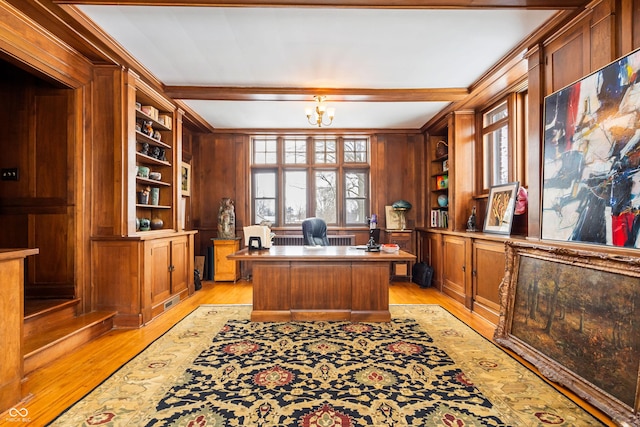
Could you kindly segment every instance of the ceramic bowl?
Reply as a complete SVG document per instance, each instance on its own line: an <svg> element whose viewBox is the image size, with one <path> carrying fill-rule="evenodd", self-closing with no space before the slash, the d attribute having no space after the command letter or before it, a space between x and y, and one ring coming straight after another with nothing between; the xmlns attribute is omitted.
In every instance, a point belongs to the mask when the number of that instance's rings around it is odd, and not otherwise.
<svg viewBox="0 0 640 427"><path fill-rule="evenodd" d="M149 176L150 171L149 167L143 166L138 166L137 169L137 174L139 177L148 178Z"/></svg>
<svg viewBox="0 0 640 427"><path fill-rule="evenodd" d="M161 180L161 173L159 172L150 172L149 174L149 178L153 180Z"/></svg>
<svg viewBox="0 0 640 427"><path fill-rule="evenodd" d="M399 250L399 246L396 244L382 244L381 246L381 250L385 252L391 253L396 252Z"/></svg>

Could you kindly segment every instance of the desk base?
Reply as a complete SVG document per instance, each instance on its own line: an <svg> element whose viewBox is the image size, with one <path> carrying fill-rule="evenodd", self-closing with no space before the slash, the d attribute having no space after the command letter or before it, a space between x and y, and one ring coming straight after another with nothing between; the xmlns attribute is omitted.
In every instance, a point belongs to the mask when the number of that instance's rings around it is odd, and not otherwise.
<svg viewBox="0 0 640 427"><path fill-rule="evenodd" d="M327 261L294 261L264 262L256 261L253 265L253 310L251 316L252 321L269 322L292 321L323 321L390 322L389 301L389 277L390 261L371 262L349 261L345 262Z"/></svg>

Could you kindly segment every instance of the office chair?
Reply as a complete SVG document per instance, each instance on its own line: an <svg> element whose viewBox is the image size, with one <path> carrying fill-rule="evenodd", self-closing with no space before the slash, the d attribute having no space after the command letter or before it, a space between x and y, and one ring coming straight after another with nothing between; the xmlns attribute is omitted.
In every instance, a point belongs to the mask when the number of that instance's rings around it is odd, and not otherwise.
<svg viewBox="0 0 640 427"><path fill-rule="evenodd" d="M327 229L326 222L320 218L307 218L302 223L302 228L304 245L311 246L329 246L329 242L327 236Z"/></svg>

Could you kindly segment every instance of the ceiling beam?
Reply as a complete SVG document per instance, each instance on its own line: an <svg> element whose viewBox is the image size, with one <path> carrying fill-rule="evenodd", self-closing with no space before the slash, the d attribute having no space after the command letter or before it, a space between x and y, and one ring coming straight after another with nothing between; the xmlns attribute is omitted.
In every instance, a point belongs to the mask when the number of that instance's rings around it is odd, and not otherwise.
<svg viewBox="0 0 640 427"><path fill-rule="evenodd" d="M571 9L583 6L586 2L582 0L405 0L401 1L377 0L233 0L218 1L212 0L51 0L55 3L74 5L88 4L95 5L127 5L150 6L199 6L222 7L320 7L353 8L407 9L437 9L474 8L516 8L539 9Z"/></svg>
<svg viewBox="0 0 640 427"><path fill-rule="evenodd" d="M209 100L254 101L311 101L315 95L326 95L331 101L368 102L428 102L438 101L453 102L463 100L470 92L465 88L434 88L380 89L354 88L292 88L280 87L276 88L254 87L204 86L164 86L164 92L170 97L176 99Z"/></svg>

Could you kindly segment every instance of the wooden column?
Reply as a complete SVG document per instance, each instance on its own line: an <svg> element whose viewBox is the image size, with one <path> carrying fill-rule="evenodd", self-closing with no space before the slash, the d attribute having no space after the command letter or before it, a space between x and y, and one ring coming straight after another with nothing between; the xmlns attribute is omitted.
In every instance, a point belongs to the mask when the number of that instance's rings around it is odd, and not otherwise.
<svg viewBox="0 0 640 427"><path fill-rule="evenodd" d="M4 351L0 352L0 412L4 412L12 407L22 399L21 383L23 375L23 332L24 310L24 257L37 254L40 249L0 249L0 283L2 287L0 294L0 338Z"/></svg>

